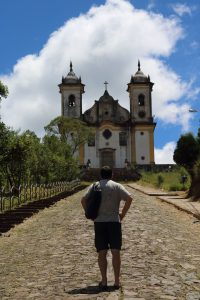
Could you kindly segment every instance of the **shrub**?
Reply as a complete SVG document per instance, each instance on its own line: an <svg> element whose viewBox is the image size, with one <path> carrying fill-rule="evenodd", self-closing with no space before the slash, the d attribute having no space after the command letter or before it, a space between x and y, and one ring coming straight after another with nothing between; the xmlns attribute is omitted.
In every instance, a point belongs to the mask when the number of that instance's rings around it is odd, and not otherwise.
<svg viewBox="0 0 200 300"><path fill-rule="evenodd" d="M163 176L159 174L157 177L157 186L160 187L161 187L162 183L163 185L164 180Z"/></svg>

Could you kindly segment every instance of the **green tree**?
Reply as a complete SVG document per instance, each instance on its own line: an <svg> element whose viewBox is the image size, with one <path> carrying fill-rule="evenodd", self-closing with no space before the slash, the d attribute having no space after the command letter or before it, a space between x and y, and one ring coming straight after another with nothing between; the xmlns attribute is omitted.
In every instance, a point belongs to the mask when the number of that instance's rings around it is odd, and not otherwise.
<svg viewBox="0 0 200 300"><path fill-rule="evenodd" d="M198 130L197 137L197 141L199 144L200 146L200 127Z"/></svg>
<svg viewBox="0 0 200 300"><path fill-rule="evenodd" d="M0 186L4 185L5 183L5 162L7 158L8 155L10 142L11 142L10 131L3 122L0 122Z"/></svg>
<svg viewBox="0 0 200 300"><path fill-rule="evenodd" d="M191 185L189 191L188 196L193 196L195 192L196 186L196 185L198 185L197 175L196 177L197 172L195 170L195 166L199 158L200 152L200 145L198 141L198 138L195 138L191 133L187 133L187 134L181 136L177 143L176 150L175 148L173 159L174 157L174 161L179 165L182 166L187 170L190 175L191 179Z"/></svg>
<svg viewBox="0 0 200 300"><path fill-rule="evenodd" d="M5 85L0 81L0 100L1 102L2 98L6 98L8 95L8 87Z"/></svg>
<svg viewBox="0 0 200 300"><path fill-rule="evenodd" d="M14 185L14 186L18 186L23 182L28 180L28 166L27 162L30 155L31 150L30 147L30 141L24 135L20 135L16 132L15 132L12 137L12 138L8 152L6 164L6 172L7 178L11 186Z"/></svg>
<svg viewBox="0 0 200 300"><path fill-rule="evenodd" d="M28 182L31 178L30 174L31 174L30 166L33 165L34 157L33 152L34 154L33 147L33 136L31 136L29 131L21 134L20 135L18 131L14 131L6 127L4 123L0 123L0 141L1 139L0 148L0 158L1 174L1 178L2 184L9 183L10 186L19 186L23 182Z"/></svg>
<svg viewBox="0 0 200 300"><path fill-rule="evenodd" d="M187 133L187 134L181 136L177 143L176 149L175 149L173 158L175 162L179 165L184 166L187 171L192 175L193 173L193 168L198 158L200 153L200 149L198 141L191 133Z"/></svg>
<svg viewBox="0 0 200 300"><path fill-rule="evenodd" d="M21 134L21 138L23 141L27 146L27 153L25 160L25 169L24 177L23 181L28 183L29 182L38 182L38 175L39 177L38 170L38 166L39 166L41 162L39 162L41 154L41 151L42 145L40 140L34 132L29 130L27 130Z"/></svg>
<svg viewBox="0 0 200 300"><path fill-rule="evenodd" d="M36 134L29 130L22 133L10 129L2 122L0 122L0 185L8 185L17 187L23 183L29 183L33 182L38 183L45 183L55 181L69 181L78 177L80 172L78 161L72 154L71 146L62 138L60 134L56 135L52 133L50 135L46 135L43 139L38 138Z"/></svg>
<svg viewBox="0 0 200 300"><path fill-rule="evenodd" d="M62 116L61 116L54 119L45 127L45 130L49 135L53 134L59 137L61 141L67 142L66 143L71 146L70 147L72 152L72 155L78 150L79 146L89 141L93 137L94 133L92 129L87 126L84 122L78 119L69 118Z"/></svg>
<svg viewBox="0 0 200 300"><path fill-rule="evenodd" d="M47 149L46 153L50 152L49 153L49 161L49 177L50 181L54 180L69 181L74 179L78 176L79 176L80 171L79 169L78 162L72 155L70 146L64 141L60 140L58 136L52 135L47 135L43 137L43 142L45 149Z"/></svg>

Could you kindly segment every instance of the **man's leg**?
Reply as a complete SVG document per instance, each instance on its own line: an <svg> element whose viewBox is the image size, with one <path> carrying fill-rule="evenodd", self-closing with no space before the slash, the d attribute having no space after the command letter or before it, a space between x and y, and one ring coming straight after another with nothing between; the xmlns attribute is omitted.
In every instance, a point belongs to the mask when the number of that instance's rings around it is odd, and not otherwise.
<svg viewBox="0 0 200 300"><path fill-rule="evenodd" d="M114 285L116 286L120 286L120 269L121 265L120 250L115 249L111 249L112 255L112 261L114 273L115 281Z"/></svg>
<svg viewBox="0 0 200 300"><path fill-rule="evenodd" d="M107 250L100 250L98 253L98 261L100 272L101 272L102 280L101 282L103 286L106 286L107 284Z"/></svg>

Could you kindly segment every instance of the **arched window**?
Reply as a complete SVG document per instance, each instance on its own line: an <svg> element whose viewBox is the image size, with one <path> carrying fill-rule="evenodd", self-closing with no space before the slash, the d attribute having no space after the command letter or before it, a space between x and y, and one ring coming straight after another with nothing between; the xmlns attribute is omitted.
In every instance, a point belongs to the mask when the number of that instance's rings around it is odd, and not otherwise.
<svg viewBox="0 0 200 300"><path fill-rule="evenodd" d="M88 142L88 146L91 147L95 146L95 134L91 134L91 136L89 138Z"/></svg>
<svg viewBox="0 0 200 300"><path fill-rule="evenodd" d="M138 97L138 105L140 106L144 106L145 104L145 96L142 94L141 93Z"/></svg>
<svg viewBox="0 0 200 300"><path fill-rule="evenodd" d="M119 135L119 142L120 146L127 146L127 133L125 132L120 132Z"/></svg>
<svg viewBox="0 0 200 300"><path fill-rule="evenodd" d="M69 101L68 102L69 107L74 107L76 105L75 102L75 97L72 93L68 98Z"/></svg>

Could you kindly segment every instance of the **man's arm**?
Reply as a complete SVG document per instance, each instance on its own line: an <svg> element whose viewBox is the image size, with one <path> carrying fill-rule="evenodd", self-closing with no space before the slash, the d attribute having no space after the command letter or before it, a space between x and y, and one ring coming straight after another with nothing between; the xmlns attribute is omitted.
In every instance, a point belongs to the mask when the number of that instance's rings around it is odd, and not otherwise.
<svg viewBox="0 0 200 300"><path fill-rule="evenodd" d="M121 222L122 221L129 209L133 199L132 198L131 196L128 196L127 200L126 200L123 208L121 213L119 214L120 218Z"/></svg>
<svg viewBox="0 0 200 300"><path fill-rule="evenodd" d="M88 195L89 194L91 190L93 185L90 185L87 191L83 197L82 196L81 203L84 210L85 212L86 206L86 202Z"/></svg>
<svg viewBox="0 0 200 300"><path fill-rule="evenodd" d="M81 203L84 210L86 209L86 198L84 196L81 200Z"/></svg>

